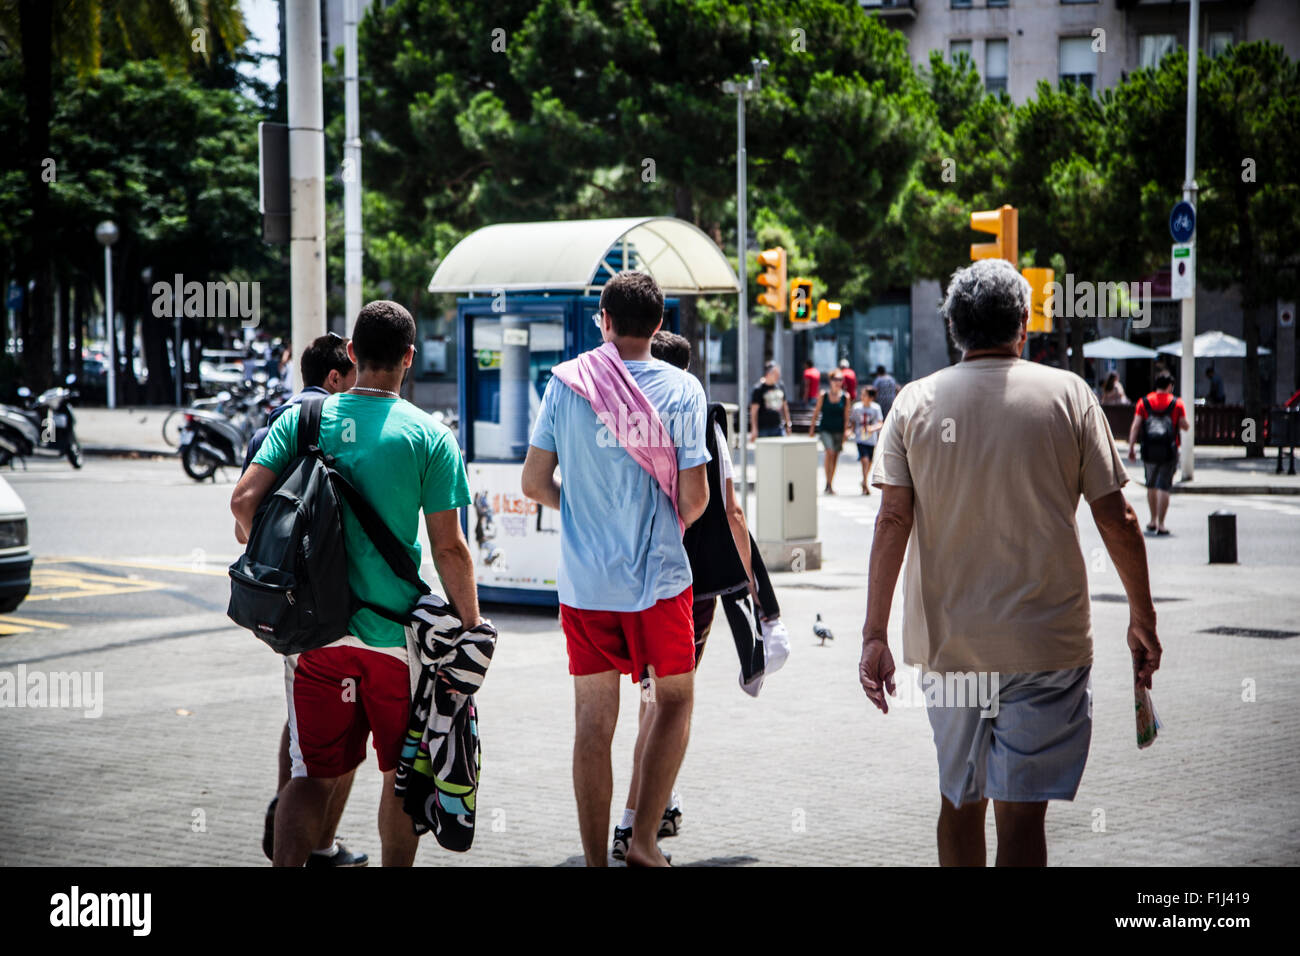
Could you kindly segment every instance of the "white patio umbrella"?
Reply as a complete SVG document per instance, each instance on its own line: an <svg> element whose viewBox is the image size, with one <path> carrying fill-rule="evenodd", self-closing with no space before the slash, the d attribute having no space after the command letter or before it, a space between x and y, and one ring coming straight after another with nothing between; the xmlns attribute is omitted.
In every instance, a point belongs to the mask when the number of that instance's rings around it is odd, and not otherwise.
<svg viewBox="0 0 1300 956"><path fill-rule="evenodd" d="M1144 359L1154 359L1158 353L1154 350L1111 336L1105 338L1083 344L1083 353L1086 358L1113 360Z"/></svg>
<svg viewBox="0 0 1300 956"><path fill-rule="evenodd" d="M1246 346L1244 341L1221 331L1211 331L1196 336L1194 340L1194 358L1224 358L1228 357L1243 358L1246 354ZM1157 352L1182 357L1182 341L1174 341L1158 348ZM1261 346L1258 350L1260 354L1268 354L1270 350Z"/></svg>

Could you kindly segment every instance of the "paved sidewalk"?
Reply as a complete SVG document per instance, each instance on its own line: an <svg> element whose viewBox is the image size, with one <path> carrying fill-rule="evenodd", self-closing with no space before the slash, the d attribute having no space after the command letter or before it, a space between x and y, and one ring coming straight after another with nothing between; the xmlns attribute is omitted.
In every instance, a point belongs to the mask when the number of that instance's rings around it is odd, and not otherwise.
<svg viewBox="0 0 1300 956"><path fill-rule="evenodd" d="M171 407L147 407L110 409L97 407L83 408L74 408L78 437L85 453L101 455L176 455L176 449L165 442L162 435L163 422L171 411Z"/></svg>
<svg viewBox="0 0 1300 956"><path fill-rule="evenodd" d="M215 610L26 634L0 639L0 671L77 671L103 674L103 716L87 719L75 708L5 708L0 722L0 865L267 865L259 850L263 812L274 785L276 749L285 714L281 660ZM1077 800L1052 805L1047 818L1051 863L1058 865L1300 865L1300 708L1300 639L1263 639L1206 632L1215 625L1296 630L1294 567L1152 565L1165 656L1154 694L1165 729L1149 751L1136 749L1122 588L1086 518L1080 521L1089 560L1096 646L1093 747ZM886 716L868 706L856 679L867 557L878 496L842 495L819 499L825 561L822 571L778 575L776 585L794 644L789 662L752 700L738 688L738 662L725 629L715 632L699 673L692 738L679 783L684 803L684 832L665 844L680 865L933 865L938 773L924 709L901 702ZM470 854L449 854L426 837L417 856L421 865L576 865L581 854L571 780L573 704L563 639L553 612L527 613L490 608L502 637L479 702L484 751L478 832ZM380 781L372 755L361 768L340 830L354 848L379 856L375 822ZM616 808L626 791L635 727L636 687L626 680L614 751ZM810 629L819 612L836 637L819 647ZM894 653L902 661L897 639L901 599L895 599ZM852 469L840 475L852 491ZM990 855L996 844L989 815Z"/></svg>

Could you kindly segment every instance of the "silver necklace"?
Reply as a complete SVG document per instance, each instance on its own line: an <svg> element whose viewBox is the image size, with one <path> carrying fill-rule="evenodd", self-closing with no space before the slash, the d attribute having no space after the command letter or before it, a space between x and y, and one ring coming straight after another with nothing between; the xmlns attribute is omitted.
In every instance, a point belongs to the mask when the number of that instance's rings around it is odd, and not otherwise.
<svg viewBox="0 0 1300 956"><path fill-rule="evenodd" d="M355 392L363 392L372 394L385 395L400 399L400 395L394 391L379 389L358 386L354 386L350 391Z"/></svg>

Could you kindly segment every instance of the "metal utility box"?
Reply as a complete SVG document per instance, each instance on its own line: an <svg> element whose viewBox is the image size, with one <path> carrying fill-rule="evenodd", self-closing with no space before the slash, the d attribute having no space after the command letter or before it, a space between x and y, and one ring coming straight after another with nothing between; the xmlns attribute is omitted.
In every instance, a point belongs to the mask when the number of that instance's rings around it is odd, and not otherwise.
<svg viewBox="0 0 1300 956"><path fill-rule="evenodd" d="M769 568L779 570L813 570L820 567L820 543L817 539L817 475L819 444L816 440L804 437L758 438L754 447L756 512L756 537L762 557Z"/></svg>

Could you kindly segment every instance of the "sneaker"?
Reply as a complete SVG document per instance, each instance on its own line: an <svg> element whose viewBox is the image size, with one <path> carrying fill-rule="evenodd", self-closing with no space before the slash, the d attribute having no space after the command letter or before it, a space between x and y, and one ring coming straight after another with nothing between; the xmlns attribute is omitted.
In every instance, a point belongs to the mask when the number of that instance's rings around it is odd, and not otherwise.
<svg viewBox="0 0 1300 956"><path fill-rule="evenodd" d="M273 860L274 834L274 823L278 799L278 794L270 802L267 808L264 820L264 830L262 848L268 860Z"/></svg>
<svg viewBox="0 0 1300 956"><path fill-rule="evenodd" d="M337 852L330 856L313 852L309 857L306 866L311 867L363 867L368 865L368 855L364 853L354 853L340 840L336 839Z"/></svg>
<svg viewBox="0 0 1300 956"><path fill-rule="evenodd" d="M614 830L613 844L611 854L613 859L620 861L625 861L627 851L630 841L632 833L632 827L627 828L616 826Z"/></svg>
<svg viewBox="0 0 1300 956"><path fill-rule="evenodd" d="M659 826L657 837L661 839L678 835L681 825L682 814L679 807L670 807L665 810Z"/></svg>

